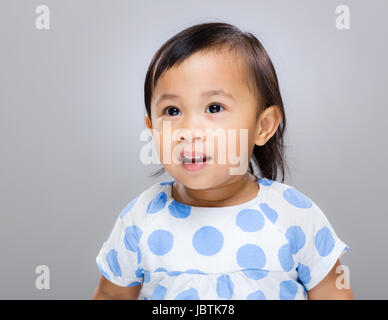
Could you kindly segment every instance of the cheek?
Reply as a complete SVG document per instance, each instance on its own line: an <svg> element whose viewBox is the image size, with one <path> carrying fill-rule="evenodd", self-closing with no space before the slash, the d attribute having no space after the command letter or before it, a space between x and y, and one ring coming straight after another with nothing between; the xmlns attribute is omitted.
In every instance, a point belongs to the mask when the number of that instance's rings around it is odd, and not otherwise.
<svg viewBox="0 0 388 320"><path fill-rule="evenodd" d="M241 152L249 153L249 150L253 147L255 140L255 136L256 128L253 122L249 123L245 122L239 126L237 126L233 129L226 130L227 134L226 133L227 139L227 145L229 152L234 152L235 155L241 156Z"/></svg>
<svg viewBox="0 0 388 320"><path fill-rule="evenodd" d="M163 135L161 130L154 128L152 139L156 152L158 155L161 162L163 162L163 147L164 149L163 140Z"/></svg>
<svg viewBox="0 0 388 320"><path fill-rule="evenodd" d="M165 153L168 151L169 143L171 142L165 141L164 143L164 135L159 132L158 136L154 136L154 143L159 156L160 161L164 164L164 163L168 161L169 157L169 155Z"/></svg>
<svg viewBox="0 0 388 320"><path fill-rule="evenodd" d="M164 134L160 130L153 136L153 140L155 148L160 160L164 166L168 166L178 164L179 158L179 153L181 150L178 145L177 141L172 141L173 137L168 132Z"/></svg>

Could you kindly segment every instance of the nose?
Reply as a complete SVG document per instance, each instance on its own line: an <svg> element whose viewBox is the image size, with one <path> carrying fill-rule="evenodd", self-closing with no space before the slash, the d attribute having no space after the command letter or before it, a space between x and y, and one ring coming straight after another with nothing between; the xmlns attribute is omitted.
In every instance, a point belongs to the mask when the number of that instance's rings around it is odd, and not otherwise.
<svg viewBox="0 0 388 320"><path fill-rule="evenodd" d="M206 141L205 134L205 130L201 129L203 128L189 129L185 129L181 128L179 132L179 142L181 142L185 141L189 143L204 142Z"/></svg>
<svg viewBox="0 0 388 320"><path fill-rule="evenodd" d="M185 141L189 143L201 142L205 142L205 131L203 127L202 128L203 123L202 123L200 118L196 116L194 116L186 115L186 116L181 124L182 125L179 132L179 142Z"/></svg>

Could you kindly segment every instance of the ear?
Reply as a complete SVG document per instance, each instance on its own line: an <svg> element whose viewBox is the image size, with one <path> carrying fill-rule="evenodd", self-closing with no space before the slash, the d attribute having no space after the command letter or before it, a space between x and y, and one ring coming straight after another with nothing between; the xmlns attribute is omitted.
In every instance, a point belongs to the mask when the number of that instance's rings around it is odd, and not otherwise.
<svg viewBox="0 0 388 320"><path fill-rule="evenodd" d="M255 139L255 145L261 146L265 144L276 132L282 117L279 107L275 105L266 108L258 118L257 127L257 133Z"/></svg>
<svg viewBox="0 0 388 320"><path fill-rule="evenodd" d="M145 117L145 123L148 129L152 129L152 125L150 120L147 114Z"/></svg>

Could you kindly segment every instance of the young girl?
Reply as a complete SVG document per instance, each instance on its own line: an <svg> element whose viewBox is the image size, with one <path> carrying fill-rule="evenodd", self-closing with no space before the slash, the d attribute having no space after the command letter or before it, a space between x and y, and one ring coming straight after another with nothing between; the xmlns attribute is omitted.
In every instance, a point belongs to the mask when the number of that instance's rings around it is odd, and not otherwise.
<svg viewBox="0 0 388 320"><path fill-rule="evenodd" d="M354 299L350 287L339 286L337 279L343 275L339 257L350 248L339 239L325 215L315 203L301 192L284 183L283 135L286 119L275 70L264 48L254 35L242 32L234 26L224 23L203 23L183 30L165 43L154 56L145 79L146 126L159 138L154 140L163 167L174 178L166 182L156 183L133 198L118 216L111 233L95 259L102 275L93 299L346 299ZM210 146L210 138L193 129L218 129L225 132L233 128L237 134L237 143L232 145L233 139L216 141ZM228 159L221 162L220 147L229 152L239 150L239 159L249 159L249 164L237 174L230 173L237 166ZM176 137L166 138L165 123L169 124ZM282 173L282 182L275 181L279 169ZM186 131L196 131L192 135L182 134ZM244 137L242 129L248 130Z"/></svg>

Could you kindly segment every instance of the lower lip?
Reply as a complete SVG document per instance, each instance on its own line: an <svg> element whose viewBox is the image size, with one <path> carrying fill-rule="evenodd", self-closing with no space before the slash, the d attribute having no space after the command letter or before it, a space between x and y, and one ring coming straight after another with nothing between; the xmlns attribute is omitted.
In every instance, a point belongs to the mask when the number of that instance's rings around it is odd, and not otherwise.
<svg viewBox="0 0 388 320"><path fill-rule="evenodd" d="M191 172L199 171L200 170L206 166L206 161L199 163L187 163L182 161L182 166L187 170Z"/></svg>

